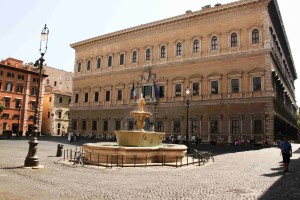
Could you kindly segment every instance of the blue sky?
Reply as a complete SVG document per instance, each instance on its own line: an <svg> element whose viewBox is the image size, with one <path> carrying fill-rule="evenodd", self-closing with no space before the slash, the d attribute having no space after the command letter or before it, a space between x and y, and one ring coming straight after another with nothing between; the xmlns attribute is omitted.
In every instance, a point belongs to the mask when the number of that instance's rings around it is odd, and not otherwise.
<svg viewBox="0 0 300 200"><path fill-rule="evenodd" d="M22 60L26 63L33 62L39 58L39 44L40 33L46 23L50 31L49 37L48 50L45 56L45 63L49 66L68 71L73 71L75 54L70 44L93 37L150 22L178 15L184 14L186 10L190 10L195 11L208 4L214 5L218 3L226 4L235 0L153 0L149 1L141 0L78 0L0 0L0 59L4 59L11 57ZM296 24L299 24L300 14L299 10L300 4L300 0L277 0L279 5L285 28L288 38L298 76L300 76L300 38L297 34L297 28ZM296 90L296 98L300 106L300 79L295 82Z"/></svg>

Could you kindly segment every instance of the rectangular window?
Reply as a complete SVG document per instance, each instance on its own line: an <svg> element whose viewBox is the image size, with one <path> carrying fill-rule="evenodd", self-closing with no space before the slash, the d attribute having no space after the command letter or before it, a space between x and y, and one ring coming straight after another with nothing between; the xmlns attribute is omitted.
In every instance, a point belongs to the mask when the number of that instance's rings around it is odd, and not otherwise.
<svg viewBox="0 0 300 200"><path fill-rule="evenodd" d="M38 92L38 88L34 87L32 87L31 94L35 96L36 96Z"/></svg>
<svg viewBox="0 0 300 200"><path fill-rule="evenodd" d="M196 134L200 133L199 132L199 121L195 120L192 120L191 123L192 127L191 128L191 133Z"/></svg>
<svg viewBox="0 0 300 200"><path fill-rule="evenodd" d="M24 75L19 74L18 76L18 80L24 80Z"/></svg>
<svg viewBox="0 0 300 200"><path fill-rule="evenodd" d="M262 124L262 120L255 120L254 119L253 124L254 122L253 127L254 125L253 129L253 133L256 134L262 134L262 126L263 128Z"/></svg>
<svg viewBox="0 0 300 200"><path fill-rule="evenodd" d="M17 86L17 91L15 92L19 93L22 93L23 91L23 85L19 84Z"/></svg>
<svg viewBox="0 0 300 200"><path fill-rule="evenodd" d="M86 121L87 120L82 120L82 130L86 130L86 125L87 127Z"/></svg>
<svg viewBox="0 0 300 200"><path fill-rule="evenodd" d="M36 103L37 102L33 101L31 103L31 108L33 111L36 107Z"/></svg>
<svg viewBox="0 0 300 200"><path fill-rule="evenodd" d="M181 84L176 84L175 87L175 95L176 97L181 96Z"/></svg>
<svg viewBox="0 0 300 200"><path fill-rule="evenodd" d="M3 76L3 72L4 71L0 70L0 76Z"/></svg>
<svg viewBox="0 0 300 200"><path fill-rule="evenodd" d="M165 97L165 86L159 86L159 97L161 98Z"/></svg>
<svg viewBox="0 0 300 200"><path fill-rule="evenodd" d="M199 95L199 82L196 82L192 84L193 90L193 96L195 96Z"/></svg>
<svg viewBox="0 0 300 200"><path fill-rule="evenodd" d="M92 130L96 131L97 129L97 122L98 121L94 120L92 122Z"/></svg>
<svg viewBox="0 0 300 200"><path fill-rule="evenodd" d="M3 123L3 130L6 130L7 128L7 123Z"/></svg>
<svg viewBox="0 0 300 200"><path fill-rule="evenodd" d="M152 98L152 87L149 85L145 86L143 88L143 97L146 98Z"/></svg>
<svg viewBox="0 0 300 200"><path fill-rule="evenodd" d="M77 130L77 121L72 121L72 128L73 130Z"/></svg>
<svg viewBox="0 0 300 200"><path fill-rule="evenodd" d="M94 101L97 102L99 101L99 92L95 92L94 95Z"/></svg>
<svg viewBox="0 0 300 200"><path fill-rule="evenodd" d="M21 100L20 99L16 99L15 104L15 108L20 109L21 107Z"/></svg>
<svg viewBox="0 0 300 200"><path fill-rule="evenodd" d="M211 94L218 94L218 81L211 81Z"/></svg>
<svg viewBox="0 0 300 200"><path fill-rule="evenodd" d="M62 115L62 113L60 112L58 112L58 118L61 119Z"/></svg>
<svg viewBox="0 0 300 200"><path fill-rule="evenodd" d="M115 120L115 130L120 130L121 128L121 121L117 120L116 122Z"/></svg>
<svg viewBox="0 0 300 200"><path fill-rule="evenodd" d="M110 91L106 91L105 94L105 99L106 101L110 101Z"/></svg>
<svg viewBox="0 0 300 200"><path fill-rule="evenodd" d="M7 77L10 78L14 78L14 73L12 72L7 72Z"/></svg>
<svg viewBox="0 0 300 200"><path fill-rule="evenodd" d="M53 101L52 100L52 97L49 97L49 102Z"/></svg>
<svg viewBox="0 0 300 200"><path fill-rule="evenodd" d="M9 118L9 114L7 113L3 113L2 116L4 119L8 119ZM3 128L3 130L4 130L4 129Z"/></svg>
<svg viewBox="0 0 300 200"><path fill-rule="evenodd" d="M59 103L63 103L63 98L61 97L59 97Z"/></svg>
<svg viewBox="0 0 300 200"><path fill-rule="evenodd" d="M33 78L33 83L38 83L39 81L39 79L37 78Z"/></svg>
<svg viewBox="0 0 300 200"><path fill-rule="evenodd" d="M9 108L10 106L10 98L5 98L4 103L4 107Z"/></svg>
<svg viewBox="0 0 300 200"><path fill-rule="evenodd" d="M7 82L6 85L6 86L5 90L11 92L13 87L13 84L11 82Z"/></svg>
<svg viewBox="0 0 300 200"><path fill-rule="evenodd" d="M30 117L29 115L29 120L32 121L34 120L34 116L32 114Z"/></svg>
<svg viewBox="0 0 300 200"><path fill-rule="evenodd" d="M239 80L237 79L231 79L231 92L234 93L238 93L239 91Z"/></svg>
<svg viewBox="0 0 300 200"><path fill-rule="evenodd" d="M181 133L181 125L180 120L175 120L174 123L173 128L173 132L176 133Z"/></svg>
<svg viewBox="0 0 300 200"><path fill-rule="evenodd" d="M48 112L48 118L50 118L50 112Z"/></svg>
<svg viewBox="0 0 300 200"><path fill-rule="evenodd" d="M211 120L210 123L210 133L219 133L219 129L218 120Z"/></svg>
<svg viewBox="0 0 300 200"><path fill-rule="evenodd" d="M79 94L75 94L75 103L79 103Z"/></svg>
<svg viewBox="0 0 300 200"><path fill-rule="evenodd" d="M253 77L253 90L254 92L261 91L261 77Z"/></svg>
<svg viewBox="0 0 300 200"><path fill-rule="evenodd" d="M117 100L120 100L118 101L122 100L122 90L118 90L117 93Z"/></svg>
<svg viewBox="0 0 300 200"><path fill-rule="evenodd" d="M160 132L164 132L164 125L163 121L157 121L157 131Z"/></svg>
<svg viewBox="0 0 300 200"><path fill-rule="evenodd" d="M240 130L239 132L240 128L240 121L238 120L232 120L231 123L231 133L234 134L239 134Z"/></svg>
<svg viewBox="0 0 300 200"><path fill-rule="evenodd" d="M108 131L108 121L106 120L104 121L103 122L103 131Z"/></svg>
<svg viewBox="0 0 300 200"><path fill-rule="evenodd" d="M84 96L84 102L88 102L88 93L85 93Z"/></svg>
<svg viewBox="0 0 300 200"><path fill-rule="evenodd" d="M134 121L130 120L129 122L128 120L128 130L133 130L134 128Z"/></svg>
<svg viewBox="0 0 300 200"><path fill-rule="evenodd" d="M19 119L19 115L18 114L14 114L13 119Z"/></svg>

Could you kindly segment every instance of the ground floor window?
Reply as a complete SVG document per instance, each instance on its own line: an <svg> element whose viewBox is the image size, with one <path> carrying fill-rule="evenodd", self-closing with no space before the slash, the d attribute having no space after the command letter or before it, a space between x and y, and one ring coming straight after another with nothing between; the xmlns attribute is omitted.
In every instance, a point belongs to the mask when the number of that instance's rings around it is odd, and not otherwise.
<svg viewBox="0 0 300 200"><path fill-rule="evenodd" d="M240 121L238 120L231 120L231 133L234 134L239 134L240 126Z"/></svg>
<svg viewBox="0 0 300 200"><path fill-rule="evenodd" d="M97 129L97 122L98 121L94 120L92 122L92 130L96 131Z"/></svg>
<svg viewBox="0 0 300 200"><path fill-rule="evenodd" d="M77 130L77 121L73 121L72 125L72 129L75 130Z"/></svg>
<svg viewBox="0 0 300 200"><path fill-rule="evenodd" d="M191 123L191 133L196 134L200 133L199 132L199 121L197 120L192 120Z"/></svg>
<svg viewBox="0 0 300 200"><path fill-rule="evenodd" d="M82 130L86 130L86 120L82 120Z"/></svg>
<svg viewBox="0 0 300 200"><path fill-rule="evenodd" d="M253 133L256 134L262 134L263 130L262 132L263 128L263 125L262 120L254 120L253 123Z"/></svg>
<svg viewBox="0 0 300 200"><path fill-rule="evenodd" d="M108 121L104 120L106 121L103 121L103 131L108 131Z"/></svg>
<svg viewBox="0 0 300 200"><path fill-rule="evenodd" d="M117 120L116 122L115 120L115 130L120 130L121 128L121 121Z"/></svg>
<svg viewBox="0 0 300 200"><path fill-rule="evenodd" d="M133 130L134 128L134 121L130 120L129 122L128 120L128 130Z"/></svg>
<svg viewBox="0 0 300 200"><path fill-rule="evenodd" d="M173 126L173 132L176 133L180 133L181 131L181 124L180 120L175 120Z"/></svg>
<svg viewBox="0 0 300 200"><path fill-rule="evenodd" d="M163 121L157 121L157 131L160 132L164 132L164 125Z"/></svg>
<svg viewBox="0 0 300 200"><path fill-rule="evenodd" d="M210 133L219 133L219 121L217 120L211 120L210 123Z"/></svg>

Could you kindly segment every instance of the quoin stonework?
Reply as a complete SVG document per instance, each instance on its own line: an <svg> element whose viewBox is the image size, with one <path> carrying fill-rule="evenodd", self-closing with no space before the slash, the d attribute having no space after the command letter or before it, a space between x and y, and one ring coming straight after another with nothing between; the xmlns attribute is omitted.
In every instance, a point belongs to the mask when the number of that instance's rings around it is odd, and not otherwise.
<svg viewBox="0 0 300 200"><path fill-rule="evenodd" d="M165 131L167 137L171 135L182 139L189 132L190 139L197 137L205 141L213 139L231 141L241 138L246 139L254 138L258 142L273 142L284 134L288 134L292 138L297 136L295 88L294 82L297 76L291 52L278 5L276 0L242 0L227 4L206 5L198 11L186 11L185 14L126 29L77 42L70 46L75 49L75 57L72 98L70 108L72 124L72 131L85 135L110 137L114 135L114 130L130 130L135 128L134 119L129 115L130 111L137 109L137 100L142 94L146 102L145 109L154 114L146 122L145 130ZM189 115L187 115L187 100L189 100ZM187 87L191 91L189 95L185 95Z"/></svg>

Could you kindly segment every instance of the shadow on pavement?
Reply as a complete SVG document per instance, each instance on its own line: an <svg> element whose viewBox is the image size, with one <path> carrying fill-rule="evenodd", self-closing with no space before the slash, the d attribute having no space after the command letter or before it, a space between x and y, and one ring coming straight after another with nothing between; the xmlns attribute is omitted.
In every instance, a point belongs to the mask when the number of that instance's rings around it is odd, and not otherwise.
<svg viewBox="0 0 300 200"><path fill-rule="evenodd" d="M295 199L299 200L300 198L300 183L299 185L300 177L300 162L299 158L292 158L290 162L289 171L288 173L283 172L283 168L274 168L279 170L278 171L270 174L263 174L262 176L272 177L277 176L281 176L278 181L275 182L259 199L263 200L268 199L278 199L278 197L282 197L279 199L288 199L290 200Z"/></svg>

